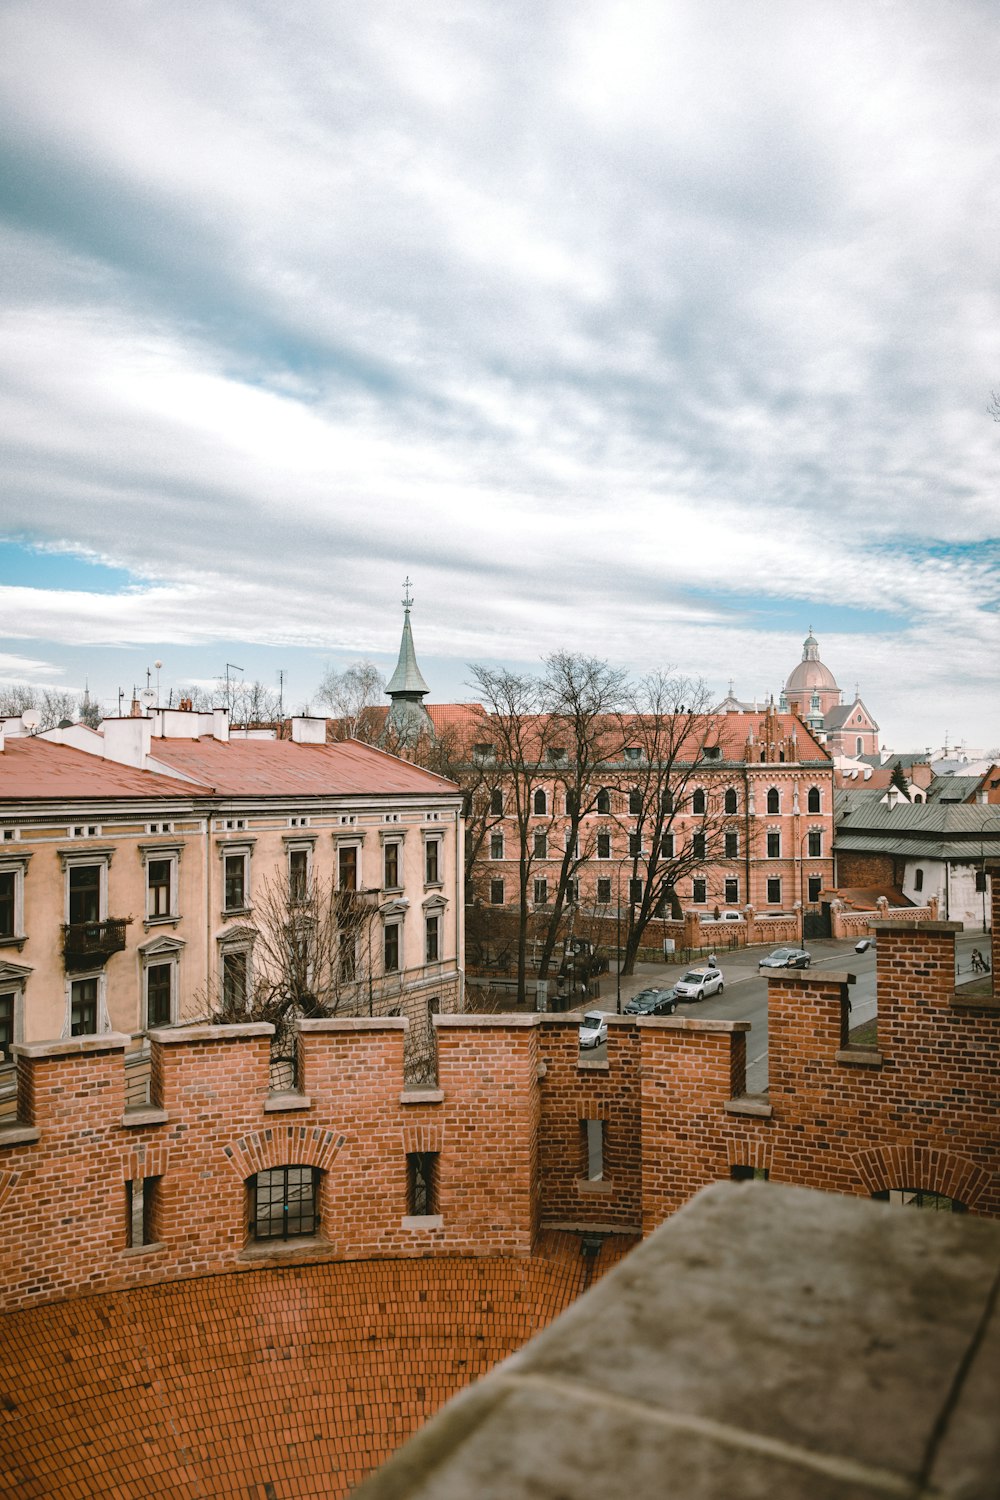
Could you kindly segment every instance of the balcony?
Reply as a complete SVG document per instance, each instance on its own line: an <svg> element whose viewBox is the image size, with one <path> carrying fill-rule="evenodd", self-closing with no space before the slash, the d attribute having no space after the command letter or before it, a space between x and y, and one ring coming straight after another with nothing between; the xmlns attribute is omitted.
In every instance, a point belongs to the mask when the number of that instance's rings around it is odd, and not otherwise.
<svg viewBox="0 0 1000 1500"><path fill-rule="evenodd" d="M335 892L335 909L339 925L346 926L359 924L378 910L381 894L379 889L369 889L360 891L344 888Z"/></svg>
<svg viewBox="0 0 1000 1500"><path fill-rule="evenodd" d="M126 946L126 929L132 919L126 918L94 922L63 924L63 957L66 970L71 971L101 966L115 953L124 950Z"/></svg>

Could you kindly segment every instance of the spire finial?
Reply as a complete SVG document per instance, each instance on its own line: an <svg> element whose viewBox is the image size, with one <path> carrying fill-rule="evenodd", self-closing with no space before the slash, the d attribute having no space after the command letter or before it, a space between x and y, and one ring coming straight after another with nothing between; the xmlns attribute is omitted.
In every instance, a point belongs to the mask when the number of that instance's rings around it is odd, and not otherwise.
<svg viewBox="0 0 1000 1500"><path fill-rule="evenodd" d="M729 696L732 697L734 693L734 679L730 678L728 686Z"/></svg>
<svg viewBox="0 0 1000 1500"><path fill-rule="evenodd" d="M403 585L404 595L402 602L404 609L408 612L414 602L410 591L412 587L412 583L407 575Z"/></svg>

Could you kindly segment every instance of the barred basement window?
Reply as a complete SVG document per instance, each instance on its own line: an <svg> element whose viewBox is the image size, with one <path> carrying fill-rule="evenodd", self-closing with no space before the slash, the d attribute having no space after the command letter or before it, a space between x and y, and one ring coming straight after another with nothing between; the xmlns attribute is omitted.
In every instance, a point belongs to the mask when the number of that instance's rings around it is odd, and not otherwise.
<svg viewBox="0 0 1000 1500"><path fill-rule="evenodd" d="M730 1169L730 1176L732 1181L759 1180L768 1180L769 1174L769 1169L745 1165L733 1165Z"/></svg>
<svg viewBox="0 0 1000 1500"><path fill-rule="evenodd" d="M428 1217L437 1214L437 1177L438 1153L434 1152L407 1153L407 1213L413 1217Z"/></svg>
<svg viewBox="0 0 1000 1500"><path fill-rule="evenodd" d="M250 1233L258 1241L283 1240L315 1234L321 1224L317 1208L319 1169L307 1166L288 1166L263 1171L248 1180L250 1196Z"/></svg>
<svg viewBox="0 0 1000 1500"><path fill-rule="evenodd" d="M159 1177L150 1177L126 1181L126 1242L128 1248L136 1248L155 1243L154 1216Z"/></svg>

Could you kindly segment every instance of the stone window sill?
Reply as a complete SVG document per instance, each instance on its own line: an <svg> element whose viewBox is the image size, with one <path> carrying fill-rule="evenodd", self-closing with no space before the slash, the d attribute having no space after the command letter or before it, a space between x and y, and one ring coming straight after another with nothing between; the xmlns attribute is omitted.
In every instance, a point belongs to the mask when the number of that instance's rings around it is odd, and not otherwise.
<svg viewBox="0 0 1000 1500"><path fill-rule="evenodd" d="M121 1123L123 1127L136 1128L164 1124L168 1122L169 1116L167 1110L161 1107L149 1105L136 1105L126 1110L122 1117Z"/></svg>
<svg viewBox="0 0 1000 1500"><path fill-rule="evenodd" d="M401 1228L405 1230L422 1231L428 1231L439 1230L443 1228L443 1215L412 1216L408 1215L401 1219Z"/></svg>
<svg viewBox="0 0 1000 1500"><path fill-rule="evenodd" d="M725 1101L724 1108L726 1113L764 1118L771 1118L773 1114L773 1109L769 1102L762 1097L749 1095L730 1099Z"/></svg>
<svg viewBox="0 0 1000 1500"><path fill-rule="evenodd" d="M599 1179L577 1178L575 1184L577 1191L586 1195L609 1195L615 1191L615 1183L609 1179L603 1178Z"/></svg>
<svg viewBox="0 0 1000 1500"><path fill-rule="evenodd" d="M16 1122L0 1123L0 1147L35 1143L41 1138L40 1128Z"/></svg>
<svg viewBox="0 0 1000 1500"><path fill-rule="evenodd" d="M421 1104L436 1104L444 1102L444 1093L443 1089L425 1088L417 1088L402 1091L399 1097L400 1104L404 1105Z"/></svg>
<svg viewBox="0 0 1000 1500"><path fill-rule="evenodd" d="M154 1242L156 1243L145 1244L137 1246L126 1247L122 1253L126 1256L132 1257L152 1254L153 1253L167 1249L165 1242Z"/></svg>
<svg viewBox="0 0 1000 1500"><path fill-rule="evenodd" d="M294 1092L286 1092L270 1095L265 1102L264 1111L268 1113L309 1110L312 1106L311 1096Z"/></svg>
<svg viewBox="0 0 1000 1500"><path fill-rule="evenodd" d="M12 948L21 951L27 940L27 935L19 935L11 934L0 937L0 948Z"/></svg>
<svg viewBox="0 0 1000 1500"><path fill-rule="evenodd" d="M158 927L169 927L176 928L181 919L178 913L169 915L152 917L145 917L143 924L144 930L148 932L151 928Z"/></svg>
<svg viewBox="0 0 1000 1500"><path fill-rule="evenodd" d="M883 1056L881 1052L876 1050L847 1048L836 1052L835 1057L838 1062L853 1066L857 1066L873 1068L882 1068Z"/></svg>
<svg viewBox="0 0 1000 1500"><path fill-rule="evenodd" d="M324 1251L328 1253L331 1248L328 1241L319 1236L313 1235L284 1240L277 1239L260 1241L254 1240L249 1241L241 1252L240 1258L249 1260L264 1259L274 1256L290 1256L298 1252L309 1251Z"/></svg>

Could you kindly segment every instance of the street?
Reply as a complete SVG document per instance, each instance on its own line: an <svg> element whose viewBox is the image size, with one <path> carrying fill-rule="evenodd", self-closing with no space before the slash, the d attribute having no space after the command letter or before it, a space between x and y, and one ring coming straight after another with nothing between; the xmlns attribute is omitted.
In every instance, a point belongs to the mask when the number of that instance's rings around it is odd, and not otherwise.
<svg viewBox="0 0 1000 1500"><path fill-rule="evenodd" d="M750 1021L752 1029L747 1036L747 1093L764 1093L768 1085L767 1062L767 1002L768 980L758 969L758 960L772 950L766 946L721 952L716 959L725 981L725 992L700 1002L680 1002L675 1015ZM812 957L811 973L825 969L850 972L857 977L850 990L852 1028L876 1015L875 967L876 953L873 948L862 954L855 953L855 940L813 939L806 946ZM622 1006L633 995L648 986L672 987L687 970L683 965L665 964L638 964L636 974L621 978ZM969 955L974 947L988 953L989 940L980 931L970 930L957 935L958 983L971 976ZM615 1011L615 976L613 970L605 981L602 997L579 1009ZM606 1045L585 1054L599 1061L606 1057ZM700 967L704 961L698 959L689 967Z"/></svg>

